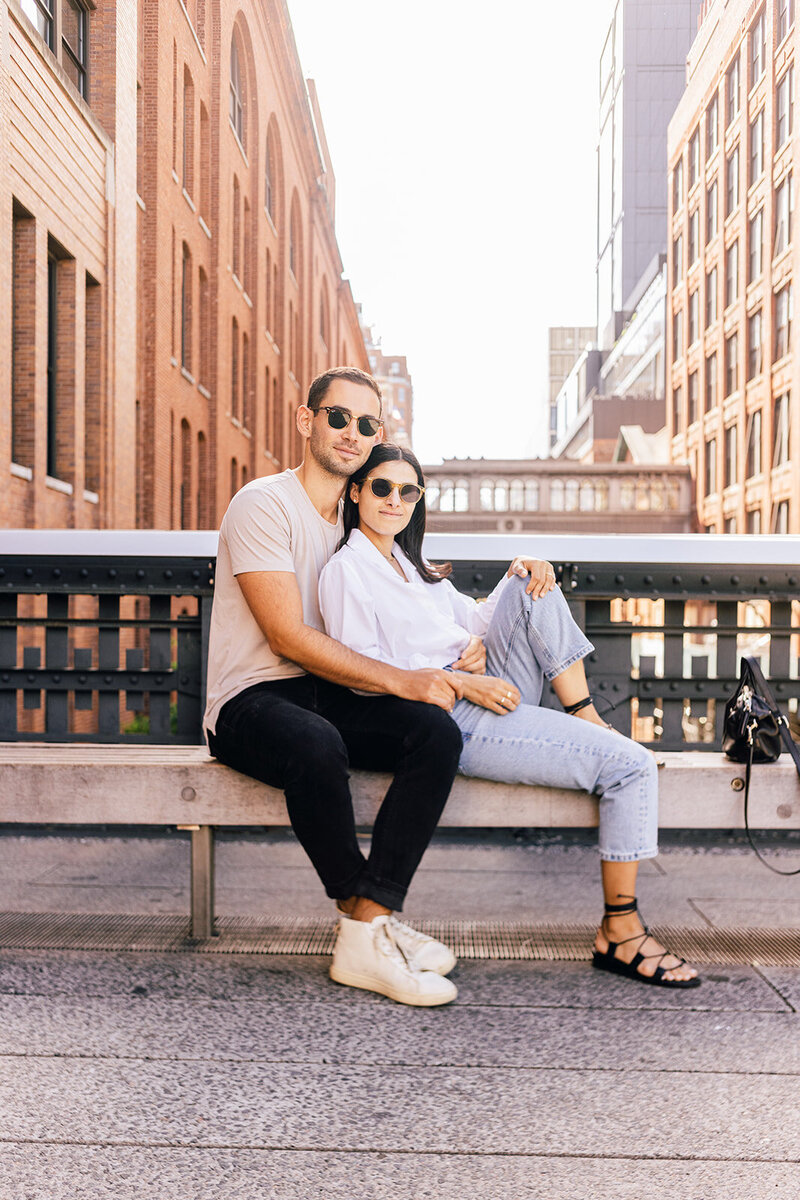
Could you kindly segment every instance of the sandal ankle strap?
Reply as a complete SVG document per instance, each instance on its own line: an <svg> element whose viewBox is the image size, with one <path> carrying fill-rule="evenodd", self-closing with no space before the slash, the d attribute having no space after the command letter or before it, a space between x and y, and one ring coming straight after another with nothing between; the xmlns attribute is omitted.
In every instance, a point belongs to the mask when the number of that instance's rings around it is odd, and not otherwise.
<svg viewBox="0 0 800 1200"><path fill-rule="evenodd" d="M623 915L627 915L638 911L638 903L636 898L631 898L628 902L621 904L611 904L605 903L604 907L606 916Z"/></svg>

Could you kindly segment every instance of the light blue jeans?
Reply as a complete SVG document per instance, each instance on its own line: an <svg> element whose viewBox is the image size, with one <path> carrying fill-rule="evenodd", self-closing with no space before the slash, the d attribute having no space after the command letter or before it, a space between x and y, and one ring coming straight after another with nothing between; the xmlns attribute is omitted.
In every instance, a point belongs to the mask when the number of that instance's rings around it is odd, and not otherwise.
<svg viewBox="0 0 800 1200"><path fill-rule="evenodd" d="M602 860L617 862L637 861L657 855L657 764L647 749L615 732L562 712L540 707L543 685L594 649L575 622L559 587L535 601L525 592L526 579L512 578L499 600L486 635L487 673L510 681L521 691L521 704L513 711L501 716L463 699L456 703L453 715L462 732L464 743L459 766L459 773L504 782L582 789L599 796L599 850Z"/></svg>

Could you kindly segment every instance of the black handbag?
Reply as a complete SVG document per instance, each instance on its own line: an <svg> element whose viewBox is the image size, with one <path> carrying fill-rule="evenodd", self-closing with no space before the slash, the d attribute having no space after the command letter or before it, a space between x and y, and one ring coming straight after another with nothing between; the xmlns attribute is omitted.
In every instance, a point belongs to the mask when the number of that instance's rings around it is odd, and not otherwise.
<svg viewBox="0 0 800 1200"><path fill-rule="evenodd" d="M722 748L727 757L733 761L746 764L744 807L745 829L749 843L759 859L773 872L783 875L800 875L800 868L792 871L782 871L765 859L754 842L750 831L748 809L752 763L774 763L780 756L783 744L790 754L800 775L800 751L791 736L787 719L781 712L756 658L744 655L741 660L741 675L736 691L726 703L724 718Z"/></svg>

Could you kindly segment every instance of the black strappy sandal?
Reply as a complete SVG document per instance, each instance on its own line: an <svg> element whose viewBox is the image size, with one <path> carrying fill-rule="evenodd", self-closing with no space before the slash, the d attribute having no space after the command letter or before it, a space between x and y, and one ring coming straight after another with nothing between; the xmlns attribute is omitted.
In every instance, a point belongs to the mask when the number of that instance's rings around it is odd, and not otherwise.
<svg viewBox="0 0 800 1200"><path fill-rule="evenodd" d="M593 967L626 977L650 985L671 988L687 989L700 986L702 980L696 976L687 980L674 980L665 978L665 972L678 969L686 963L686 959L680 959L676 965L666 968L660 964L665 957L678 957L666 949L661 954L644 955L637 951L633 959L628 963L616 957L615 952L618 947L636 940L641 946L650 934L648 927L643 925L644 932L618 942L612 942L606 928L606 921L609 916L627 915L639 911L636 899L625 904L617 905L605 905L605 913L600 927L609 942L608 949L604 952L594 949L592 963ZM638 968L647 958L656 958L660 961L652 974L644 974Z"/></svg>

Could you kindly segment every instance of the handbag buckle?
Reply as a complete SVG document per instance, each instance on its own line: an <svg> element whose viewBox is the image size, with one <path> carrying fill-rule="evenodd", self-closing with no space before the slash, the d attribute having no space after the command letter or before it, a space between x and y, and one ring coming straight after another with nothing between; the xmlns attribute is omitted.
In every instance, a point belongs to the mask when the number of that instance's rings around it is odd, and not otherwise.
<svg viewBox="0 0 800 1200"><path fill-rule="evenodd" d="M737 700L737 706L742 708L750 712L752 707L753 689L747 685L743 685Z"/></svg>

